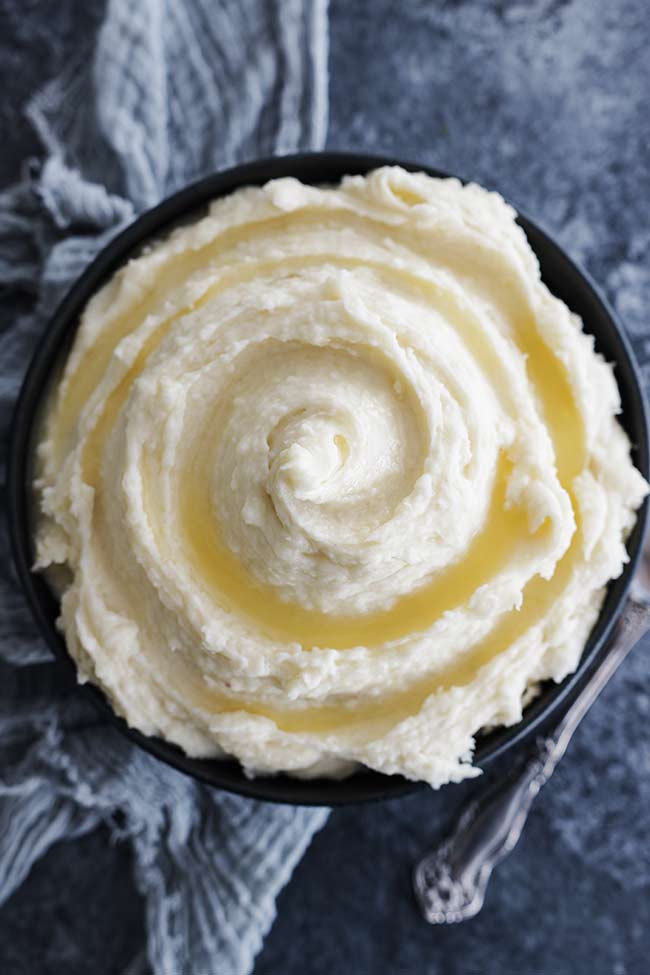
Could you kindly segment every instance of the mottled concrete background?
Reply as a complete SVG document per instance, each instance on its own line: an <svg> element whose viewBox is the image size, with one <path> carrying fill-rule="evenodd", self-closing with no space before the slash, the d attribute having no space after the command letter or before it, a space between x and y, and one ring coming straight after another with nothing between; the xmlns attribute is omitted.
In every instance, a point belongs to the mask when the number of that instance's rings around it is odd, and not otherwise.
<svg viewBox="0 0 650 975"><path fill-rule="evenodd" d="M417 2L333 0L331 11L331 146L400 154L472 177L501 191L555 233L572 255L583 261L621 313L642 355L650 356L650 344L644 341L650 297L650 57L650 6L646 0L572 0ZM644 975L650 968L650 669L647 644L638 648L584 722L562 766L537 805L517 851L498 871L482 915L464 926L431 930L419 920L410 897L409 870L415 855L441 835L455 807L474 785L375 806L337 811L313 845L279 902L279 917L256 967L257 975L587 975ZM0 972L7 975L118 975L143 945L142 905L130 879L129 849L112 845L101 831L74 844L54 849L0 914ZM0 182L14 180L25 157L39 149L21 120L20 107L34 88L59 70L101 17L102 0L0 0Z"/></svg>

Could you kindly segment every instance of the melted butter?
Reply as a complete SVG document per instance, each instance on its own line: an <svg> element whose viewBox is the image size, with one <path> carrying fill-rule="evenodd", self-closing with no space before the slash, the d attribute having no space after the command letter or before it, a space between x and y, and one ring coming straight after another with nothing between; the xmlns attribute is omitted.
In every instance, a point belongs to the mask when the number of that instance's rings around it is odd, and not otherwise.
<svg viewBox="0 0 650 975"><path fill-rule="evenodd" d="M470 684L480 668L494 659L506 648L524 636L532 627L541 622L570 580L574 562L580 551L581 533L577 531L566 553L558 563L553 577L548 581L536 576L524 587L522 609L504 613L488 636L468 650L463 657L429 677L420 680L405 690L393 694L383 693L380 699L360 704L353 699L333 705L302 704L292 709L279 709L254 701L238 699L207 687L189 667L174 660L173 672L167 660L161 661L168 680L173 680L185 699L210 714L231 714L242 710L271 720L282 730L288 733L320 734L362 727L367 737L380 736L399 722L419 712L431 695Z"/></svg>
<svg viewBox="0 0 650 975"><path fill-rule="evenodd" d="M550 580L534 576L524 588L521 608L504 613L490 633L449 666L399 692L383 694L380 700L359 704L353 700L332 705L309 704L291 709L280 709L227 696L204 685L186 668L182 679L195 705L209 713L233 713L242 710L271 720L286 733L321 734L362 727L368 737L381 736L401 721L419 712L431 695L470 684L478 671L543 620L568 583L583 543L577 503L571 487L572 478L581 468L585 451L583 426L564 367L542 341L533 322L521 348L528 357L527 369L536 389L555 448L559 479L569 496L578 527L564 556L560 559ZM361 627L368 625L366 646L419 630L412 613L421 620L420 627L428 626L446 610L462 603L491 572L481 573L483 558L498 572L501 553L504 566L519 541L529 533L521 509L503 509L509 462L502 456L484 532L476 537L464 559L441 574L426 587L403 598L390 610L369 617L332 621L343 626L336 635L342 636L349 624L357 636ZM232 571L236 596L241 581L247 599L254 600L256 609L267 595L232 553L222 547L217 553L213 547L216 540L207 538L204 526L209 523L194 517L201 504L209 504L209 499L192 498L189 490L182 505L182 521L208 579L218 575L227 588L226 570ZM272 593L271 615L298 612L300 625L311 625L300 607L289 606ZM465 590L463 582L468 560L475 577ZM337 648L330 635L327 645Z"/></svg>
<svg viewBox="0 0 650 975"><path fill-rule="evenodd" d="M85 405L104 375L111 357L119 342L134 332L145 319L196 272L211 269L220 277L191 307L200 307L209 297L224 287L272 269L287 260L255 262L251 268L244 266L234 269L227 266L228 256L238 247L267 230L276 233L299 226L305 228L316 226L323 230L336 226L341 215L350 227L362 231L374 228L378 222L368 216L357 214L343 208L333 208L327 211L316 210L283 214L252 221L244 225L224 230L201 248L171 255L158 267L155 282L135 305L122 315L115 318L84 352L74 371L65 373L56 405L55 438L55 456L60 461L73 443L77 423ZM396 270L372 261L317 253L301 257L295 256L289 259L294 269L327 263L344 267L366 266L386 274L394 280L406 279L429 295L433 293L451 312L454 325L467 337L467 308L460 315L454 299L446 296L437 285L403 268ZM472 328L471 340L482 361L489 362L495 376L502 371L498 357L482 336L480 329ZM391 233L423 260L430 261L433 252L417 246L399 227L392 226ZM191 309L186 308L171 317L173 322Z"/></svg>
<svg viewBox="0 0 650 975"><path fill-rule="evenodd" d="M364 730L372 734L380 734L411 715L417 714L431 695L471 684L479 669L494 659L506 648L512 645L543 619L570 580L575 560L580 551L580 533L576 532L569 548L557 565L553 576L549 581L536 576L524 587L522 608L505 613L488 636L473 647L459 660L399 693L382 695L381 700L350 708L342 705L314 708L291 712L245 705L245 709L273 719L283 731L300 733L315 732L326 733L343 727L364 725ZM217 710L237 710L222 698ZM208 705L209 696L205 696L205 705L210 710L214 709L214 700Z"/></svg>
<svg viewBox="0 0 650 975"><path fill-rule="evenodd" d="M520 349L527 357L526 367L529 379L536 391L546 426L550 434L555 454L558 479L570 497L575 516L578 508L571 490L573 479L585 468L587 457L584 424L576 405L568 376L563 366L540 336L533 320L523 325L518 343Z"/></svg>
<svg viewBox="0 0 650 975"><path fill-rule="evenodd" d="M221 250L237 242L240 236L237 228L223 233L202 248L172 255L158 268L154 285L147 290L139 301L122 315L115 318L105 330L101 332L84 352L74 371L66 375L57 404L57 456L61 456L69 446L84 405L103 378L114 350L123 339L132 334L165 298L181 287L193 273L202 267L208 267ZM248 225L251 232L258 231L264 220ZM175 319L188 312L190 308L186 308L173 317Z"/></svg>
<svg viewBox="0 0 650 975"><path fill-rule="evenodd" d="M191 482L182 493L179 509L183 531L195 565L215 597L257 621L268 633L299 641L305 647L321 645L340 649L361 644L369 646L425 629L446 610L465 602L478 587L508 563L522 538L528 535L525 513L518 508L504 509L508 468L502 458L485 527L473 541L463 559L436 576L427 586L402 598L388 611L361 617L330 617L284 602L274 591L262 586L220 541L217 533L206 533L206 525L214 525L207 492ZM430 694L471 682L477 671L539 622L568 582L582 543L578 531L550 581L535 577L524 588L522 609L505 613L488 636L466 652L459 661L405 691L363 705L349 704L301 707L282 711L210 690L195 673L174 661L174 674L188 689L188 700L213 713L244 710L270 718L287 732L322 732L360 723L377 728L390 726L419 710ZM524 321L516 331L517 345L527 358L527 369L554 445L559 479L577 512L570 481L584 466L586 450L582 423L564 367L538 333L534 321ZM66 432L58 443L67 444L85 403L102 376L116 344L138 326L161 297L153 291L111 327L86 354L66 387L58 412L58 427ZM175 319L189 310L184 309L150 335L128 372L110 395L84 449L84 480L101 495L101 464L104 445L134 380ZM224 242L217 240L202 250L176 259L173 287ZM483 345L483 356L496 368L494 353ZM222 281L208 289L200 303L229 281ZM162 670L173 667L160 651ZM93 517L103 518L102 504L98 502ZM316 257L291 263L308 264L320 260ZM428 289L432 283L417 279ZM349 258L340 263L355 264ZM229 280L245 276L232 274Z"/></svg>
<svg viewBox="0 0 650 975"><path fill-rule="evenodd" d="M151 334L143 344L132 364L108 397L93 429L87 438L83 453L83 476L84 482L95 489L96 493L101 492L102 476L101 470L103 459L104 448L117 417L129 394L134 381L143 369L150 354L158 345L171 326L171 321L167 321Z"/></svg>
<svg viewBox="0 0 650 975"><path fill-rule="evenodd" d="M395 198L399 199L408 206L415 206L426 202L426 198L412 190L404 186L400 186L395 184L391 184L391 192Z"/></svg>
<svg viewBox="0 0 650 975"><path fill-rule="evenodd" d="M61 459L72 444L77 423L84 406L104 375L111 357L119 342L137 330L144 320L171 295L185 284L193 273L214 266L215 272L226 272L191 307L199 307L220 288L258 274L266 265L261 261L251 268L228 273L223 260L228 251L268 228L281 232L284 228L299 223L312 223L319 217L308 211L302 214L284 214L250 222L242 226L225 230L201 248L170 255L157 270L155 283L146 291L138 302L121 316L117 316L84 352L74 371L65 374L56 406L56 433L55 456ZM172 317L174 321L191 309L185 308ZM268 267L273 267L278 262L268 262ZM221 257L220 267L216 262Z"/></svg>
<svg viewBox="0 0 650 975"><path fill-rule="evenodd" d="M213 599L227 611L248 618L268 639L298 643L305 649L316 647L339 649L377 645L428 629L445 611L465 604L476 590L505 568L525 539L529 539L526 511L518 507L505 508L506 488L512 465L503 457L499 464L493 495L483 530L477 534L460 560L436 574L428 584L402 597L389 609L364 615L334 616L283 600L276 591L260 582L222 541L210 502L207 475L201 471L182 479L178 505L181 536L186 546L190 565L196 569L196 577ZM148 510L150 523L155 523L155 512ZM157 540L162 541L163 533L159 528Z"/></svg>

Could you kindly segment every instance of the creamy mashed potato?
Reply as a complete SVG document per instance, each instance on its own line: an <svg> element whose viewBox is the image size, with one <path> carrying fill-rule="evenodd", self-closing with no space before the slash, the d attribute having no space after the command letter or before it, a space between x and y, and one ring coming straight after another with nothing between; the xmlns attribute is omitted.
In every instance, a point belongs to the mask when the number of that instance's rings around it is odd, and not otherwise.
<svg viewBox="0 0 650 975"><path fill-rule="evenodd" d="M340 776L361 765L439 784L479 773L470 763L478 730L519 721L526 691L542 679L560 680L576 667L609 580L620 573L627 557L624 543L647 485L630 461L630 444L615 418L620 401L612 369L594 350L578 319L541 284L537 261L511 209L499 196L474 186L386 167L327 189L282 179L214 201L206 217L175 231L122 268L88 304L61 381L50 402L39 448L37 568L65 564L70 580L63 593L60 624L82 679L99 684L131 726L177 743L191 756L236 755L248 772Z"/></svg>

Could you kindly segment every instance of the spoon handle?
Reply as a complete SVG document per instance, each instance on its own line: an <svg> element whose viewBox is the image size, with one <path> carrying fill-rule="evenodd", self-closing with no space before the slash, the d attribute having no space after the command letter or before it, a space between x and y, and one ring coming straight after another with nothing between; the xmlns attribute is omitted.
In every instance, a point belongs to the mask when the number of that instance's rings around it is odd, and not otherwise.
<svg viewBox="0 0 650 975"><path fill-rule="evenodd" d="M465 807L448 839L416 864L413 875L414 892L424 918L431 924L455 923L476 915L482 908L488 883L494 868L516 845L535 797L550 778L564 753L578 724L641 636L650 629L650 605L644 595L630 598L617 625L607 654L556 728L549 735L538 738L526 760L507 777L482 793Z"/></svg>

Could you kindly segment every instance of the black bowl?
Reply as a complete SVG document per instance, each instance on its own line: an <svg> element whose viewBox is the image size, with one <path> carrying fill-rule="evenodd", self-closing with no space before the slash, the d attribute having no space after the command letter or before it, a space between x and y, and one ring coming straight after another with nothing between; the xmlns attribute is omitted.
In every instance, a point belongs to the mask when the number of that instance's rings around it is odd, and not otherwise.
<svg viewBox="0 0 650 975"><path fill-rule="evenodd" d="M24 381L16 407L10 449L8 479L9 524L14 557L21 582L40 629L60 663L73 675L76 668L54 623L59 613L59 603L42 577L32 572L33 552L30 518L31 453L36 415L52 370L70 348L81 312L89 299L125 260L149 240L165 233L171 226L194 216L213 199L246 184L262 184L273 178L290 175L308 183L334 183L347 174L364 174L381 165L400 165L409 170L423 170L434 176L450 175L426 166L387 158L353 154L324 152L268 159L242 165L208 177L184 189L140 217L101 252L67 294L39 344ZM236 761L192 759L171 743L138 733L116 716L102 692L92 685L83 685L83 691L108 715L113 723L136 744L180 770L219 788L254 798L298 804L335 805L402 796L425 786L399 777L363 770L342 781L323 779L302 780L281 776L248 779ZM588 276L573 263L560 247L531 221L522 215L518 218L540 263L542 276L551 291L583 319L585 329L595 336L597 349L615 365L622 398L621 421L632 441L634 462L644 475L648 476L648 430L641 385L629 345L613 313ZM621 610L639 556L647 511L644 503L628 543L630 559L621 576L610 584L604 606L587 644L576 672L559 684L548 683L517 725L479 736L474 762L482 767L532 733L565 706L606 649L607 638Z"/></svg>

